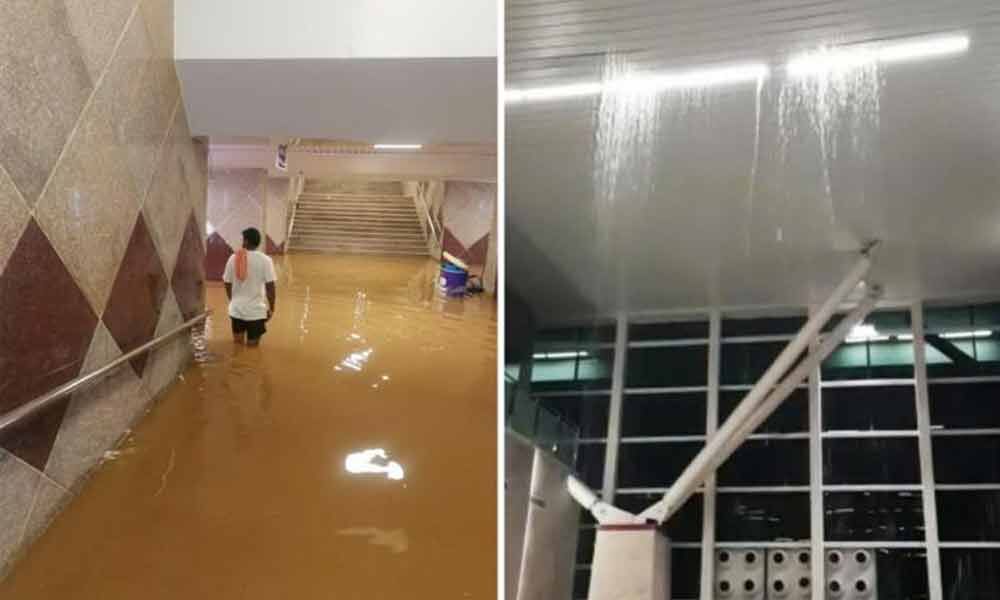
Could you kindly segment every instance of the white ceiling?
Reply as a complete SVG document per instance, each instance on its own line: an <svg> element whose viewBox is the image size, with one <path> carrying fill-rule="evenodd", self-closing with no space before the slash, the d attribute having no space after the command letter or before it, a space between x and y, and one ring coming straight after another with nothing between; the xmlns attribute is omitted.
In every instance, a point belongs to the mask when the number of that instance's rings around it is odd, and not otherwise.
<svg viewBox="0 0 1000 600"><path fill-rule="evenodd" d="M251 59L246 60L188 59L175 61L191 130L196 135L219 136L277 136L345 139L387 143L496 143L496 58L465 58Z"/></svg>
<svg viewBox="0 0 1000 600"><path fill-rule="evenodd" d="M619 146L612 154L625 164L615 198L596 206L595 179L595 151L608 146L594 142L600 98L508 105L506 143L507 284L529 300L543 322L585 317L594 312L672 310L707 306L802 305L821 300L847 268L861 239L878 238L885 242L874 273L894 300L1000 294L1000 5L994 0L944 2L934 0L680 0L672 2L595 0L522 0L507 3L507 88L523 88L600 79L610 50L635 69L662 71L757 60L771 65L773 74L760 92L759 114L755 84L716 89L698 97L660 96L659 123L639 149ZM856 43L951 32L968 33L973 45L964 56L882 67L874 84L856 83L854 89L878 98L878 107L855 119L845 114L829 120L840 132L837 156L823 159L820 137L808 118L817 114L816 102L780 103L793 96L780 68L791 54L826 44ZM823 164L829 165L830 192L826 192ZM633 150L646 170L634 168ZM758 159L751 192L755 147ZM856 97L846 96L846 106L855 106Z"/></svg>

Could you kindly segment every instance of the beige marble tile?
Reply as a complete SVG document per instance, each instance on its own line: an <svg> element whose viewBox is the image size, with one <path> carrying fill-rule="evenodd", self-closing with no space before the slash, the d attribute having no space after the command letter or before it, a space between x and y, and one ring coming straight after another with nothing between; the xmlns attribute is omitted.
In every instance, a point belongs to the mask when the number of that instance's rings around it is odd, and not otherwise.
<svg viewBox="0 0 1000 600"><path fill-rule="evenodd" d="M177 336L172 340L154 350L145 369L144 385L149 396L154 398L164 392L169 386L175 382L178 376L191 360L192 353L189 334L184 333ZM171 289L165 299L155 336L159 336L183 323L183 318L174 295Z"/></svg>
<svg viewBox="0 0 1000 600"><path fill-rule="evenodd" d="M204 203L207 192L207 146L192 137L186 117L186 113L182 102L178 107L170 133L178 155L182 162L182 175L188 188L188 195L193 207L204 213Z"/></svg>
<svg viewBox="0 0 1000 600"><path fill-rule="evenodd" d="M174 56L174 0L141 0L140 7L146 23L157 56L173 60Z"/></svg>
<svg viewBox="0 0 1000 600"><path fill-rule="evenodd" d="M0 578L6 572L12 559L19 549L32 504L41 475L35 470L0 448L0 480L3 484L0 488Z"/></svg>
<svg viewBox="0 0 1000 600"><path fill-rule="evenodd" d="M36 202L93 88L93 82L70 26L64 0L3 0L0 4L0 71L3 83L0 87L0 161L30 206Z"/></svg>
<svg viewBox="0 0 1000 600"><path fill-rule="evenodd" d="M181 154L183 149L171 134L165 143L160 156L151 186L143 204L144 213L166 274L170 278L174 268L186 225L192 210L192 204L189 198L190 189L185 178L185 168Z"/></svg>
<svg viewBox="0 0 1000 600"><path fill-rule="evenodd" d="M96 313L102 314L139 210L136 189L126 161L125 152L115 135L113 86L102 86L89 106L44 194L35 207L35 217L87 297Z"/></svg>
<svg viewBox="0 0 1000 600"><path fill-rule="evenodd" d="M239 248L242 243L241 230L255 226L263 232L264 212L263 198L266 187L266 171L259 169L229 169L212 174L208 192L208 218L214 228L232 248Z"/></svg>
<svg viewBox="0 0 1000 600"><path fill-rule="evenodd" d="M0 167L0 215L3 215L0 219L0 274L2 274L6 265L18 242L29 219L29 212L13 183L4 170Z"/></svg>
<svg viewBox="0 0 1000 600"><path fill-rule="evenodd" d="M44 477L40 477L31 511L27 521L22 541L22 549L26 549L41 536L52 522L72 499L72 494L61 486Z"/></svg>
<svg viewBox="0 0 1000 600"><path fill-rule="evenodd" d="M133 178L136 191L143 197L150 184L168 127L176 89L165 89L157 75L157 64L141 12L137 13L131 22L101 84L101 95L110 99L112 122L119 144L125 149L125 157Z"/></svg>
<svg viewBox="0 0 1000 600"><path fill-rule="evenodd" d="M174 55L174 0L142 0L139 5L149 36L153 52L154 62L152 67L156 76L159 88L164 92L164 96L170 104L180 96L180 87L175 68Z"/></svg>
<svg viewBox="0 0 1000 600"><path fill-rule="evenodd" d="M46 475L68 489L74 489L82 483L89 471L98 465L106 450L113 448L132 423L137 413L144 408L148 397L139 380L126 364L96 384L74 395L67 410L46 465ZM81 372L90 372L103 366L122 354L104 324L99 323Z"/></svg>
<svg viewBox="0 0 1000 600"><path fill-rule="evenodd" d="M111 57L114 48L126 24L136 5L136 0L102 0L98 3L91 0L63 0L65 4L69 27L77 40L88 70L93 81L97 81Z"/></svg>

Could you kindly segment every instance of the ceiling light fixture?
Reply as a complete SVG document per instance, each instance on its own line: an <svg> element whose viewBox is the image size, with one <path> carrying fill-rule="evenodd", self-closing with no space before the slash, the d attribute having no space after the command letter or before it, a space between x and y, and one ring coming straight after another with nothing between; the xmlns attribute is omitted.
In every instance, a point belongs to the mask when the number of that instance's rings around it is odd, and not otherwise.
<svg viewBox="0 0 1000 600"><path fill-rule="evenodd" d="M537 360L556 360L588 357L591 354L587 351L564 351L562 352L546 352L533 354L533 358Z"/></svg>
<svg viewBox="0 0 1000 600"><path fill-rule="evenodd" d="M791 77L803 77L820 75L832 72L841 72L877 63L885 64L932 58L962 53L968 50L971 41L967 35L952 35L915 39L885 43L860 45L856 47L837 47L818 50L797 55L791 58L785 67Z"/></svg>
<svg viewBox="0 0 1000 600"><path fill-rule="evenodd" d="M417 150L422 149L423 145L421 144L374 144L373 147L377 150Z"/></svg>
<svg viewBox="0 0 1000 600"><path fill-rule="evenodd" d="M654 75L632 76L624 77L603 82L592 82L546 87L505 90L505 102L510 103L535 102L592 96L607 92L630 92L634 93L655 92L673 89L701 88L756 81L767 77L770 73L767 65L759 63L749 63L723 67L705 68Z"/></svg>

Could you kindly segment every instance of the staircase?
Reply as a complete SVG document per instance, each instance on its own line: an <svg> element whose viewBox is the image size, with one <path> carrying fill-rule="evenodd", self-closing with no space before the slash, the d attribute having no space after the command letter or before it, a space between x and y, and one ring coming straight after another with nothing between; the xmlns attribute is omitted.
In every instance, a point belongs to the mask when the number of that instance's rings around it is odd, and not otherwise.
<svg viewBox="0 0 1000 600"><path fill-rule="evenodd" d="M330 192L307 187L298 197L288 249L293 252L411 255L428 256L428 244L412 197L396 194L375 194Z"/></svg>

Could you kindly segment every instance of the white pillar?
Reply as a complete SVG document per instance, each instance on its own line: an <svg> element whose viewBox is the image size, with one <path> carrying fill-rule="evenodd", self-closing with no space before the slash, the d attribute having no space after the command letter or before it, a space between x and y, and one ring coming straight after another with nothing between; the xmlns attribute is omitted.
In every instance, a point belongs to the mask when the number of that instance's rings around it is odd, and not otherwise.
<svg viewBox="0 0 1000 600"><path fill-rule="evenodd" d="M652 524L631 524L627 525L601 525L597 531L592 565L588 600L671 600L670 556L670 545L668 539Z"/></svg>

